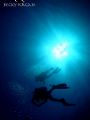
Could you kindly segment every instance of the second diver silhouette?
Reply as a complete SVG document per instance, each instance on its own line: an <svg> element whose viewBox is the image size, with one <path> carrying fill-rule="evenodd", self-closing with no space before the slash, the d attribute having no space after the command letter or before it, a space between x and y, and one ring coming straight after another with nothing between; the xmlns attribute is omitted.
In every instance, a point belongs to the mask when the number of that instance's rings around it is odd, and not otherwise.
<svg viewBox="0 0 90 120"><path fill-rule="evenodd" d="M45 87L35 88L34 94L32 98L32 103L37 106L39 107L40 106L44 104L49 100L61 103L65 106L73 106L76 104L68 103L64 98L58 99L56 98L51 95L52 91L58 89L66 89L70 88L66 85L68 84L63 83L61 84L51 86L53 87L49 90L47 90L47 87Z"/></svg>
<svg viewBox="0 0 90 120"><path fill-rule="evenodd" d="M35 77L35 79L37 82L41 82L45 83L46 79L50 78L52 75L58 73L61 69L58 67L55 68L51 67L51 68L45 71L40 73L40 74Z"/></svg>

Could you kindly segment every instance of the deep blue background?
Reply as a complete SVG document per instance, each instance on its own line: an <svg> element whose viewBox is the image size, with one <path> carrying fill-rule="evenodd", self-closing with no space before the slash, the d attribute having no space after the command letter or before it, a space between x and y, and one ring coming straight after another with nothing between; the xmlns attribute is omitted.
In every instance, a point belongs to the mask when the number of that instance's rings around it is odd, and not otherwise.
<svg viewBox="0 0 90 120"><path fill-rule="evenodd" d="M89 88L90 80L90 45L89 30L90 20L89 22L90 7L89 0L35 0L37 1L32 0L36 3L36 7L26 8L5 8L1 7L0 10L1 15L0 20L0 77L0 89L1 87L0 96L0 114L1 120L11 120L22 119L23 115L27 114L32 117L32 120L89 120L90 114L90 86ZM72 102L76 103L76 106L72 108L66 108L61 105L57 103L49 102L42 106L43 107L38 108L32 105L31 102L32 93L35 87L40 85L35 82L34 78L37 71L44 71L43 67L42 62L44 54L41 50L42 44L46 44L51 43L52 45L52 40L49 39L53 36L53 28L63 31L67 28L74 32L79 35L82 39L80 42L83 47L82 54L85 54L83 59L86 61L77 62L78 64L76 68L71 67L71 73L68 68L64 77L59 78L61 74L50 79L49 83L55 79L61 79L62 82L66 82L70 85L71 89L67 92L63 92L60 94ZM53 23L54 27L55 28L49 27L49 23L52 26ZM49 66L48 62L47 60L48 68ZM71 66L74 66L73 62ZM55 95L59 95L59 91L58 93ZM46 40L43 38L47 38Z"/></svg>

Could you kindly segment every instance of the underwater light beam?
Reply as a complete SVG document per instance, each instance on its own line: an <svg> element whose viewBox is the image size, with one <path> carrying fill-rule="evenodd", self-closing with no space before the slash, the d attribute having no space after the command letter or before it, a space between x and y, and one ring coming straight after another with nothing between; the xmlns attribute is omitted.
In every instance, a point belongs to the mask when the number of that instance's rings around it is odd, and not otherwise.
<svg viewBox="0 0 90 120"><path fill-rule="evenodd" d="M55 58L60 59L58 58L66 57L68 54L67 50L68 44L66 43L62 43L64 44L59 44L55 47L53 49L53 53L55 57Z"/></svg>

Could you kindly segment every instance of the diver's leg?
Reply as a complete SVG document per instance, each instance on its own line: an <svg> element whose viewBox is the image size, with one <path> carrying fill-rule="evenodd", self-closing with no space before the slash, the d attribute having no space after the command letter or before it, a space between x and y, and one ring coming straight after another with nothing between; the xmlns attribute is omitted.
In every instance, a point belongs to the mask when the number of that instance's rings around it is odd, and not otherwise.
<svg viewBox="0 0 90 120"><path fill-rule="evenodd" d="M55 98L51 96L49 96L49 99L53 101L62 103L64 106L74 106L75 104L68 103L64 98L58 99Z"/></svg>
<svg viewBox="0 0 90 120"><path fill-rule="evenodd" d="M47 77L50 77L54 74L60 71L60 70L56 68L56 69L53 68L51 69L50 70L47 75L49 76Z"/></svg>
<svg viewBox="0 0 90 120"><path fill-rule="evenodd" d="M54 72L52 73L57 73L61 71L62 70L58 67L52 71Z"/></svg>
<svg viewBox="0 0 90 120"><path fill-rule="evenodd" d="M62 83L60 84L59 84L52 86L56 89L68 89L69 88L66 83Z"/></svg>
<svg viewBox="0 0 90 120"><path fill-rule="evenodd" d="M45 74L49 75L48 74L55 68L52 67L50 68L49 69L45 71Z"/></svg>
<svg viewBox="0 0 90 120"><path fill-rule="evenodd" d="M62 84L54 85L52 87L49 91L50 94L53 90L58 89L66 89L70 88L66 85L68 84L63 83Z"/></svg>
<svg viewBox="0 0 90 120"><path fill-rule="evenodd" d="M63 98L59 100L64 106L75 106L75 104L69 103Z"/></svg>
<svg viewBox="0 0 90 120"><path fill-rule="evenodd" d="M47 78L51 77L53 74L58 73L61 69L57 67L57 68L54 69L53 67L48 70L47 71Z"/></svg>

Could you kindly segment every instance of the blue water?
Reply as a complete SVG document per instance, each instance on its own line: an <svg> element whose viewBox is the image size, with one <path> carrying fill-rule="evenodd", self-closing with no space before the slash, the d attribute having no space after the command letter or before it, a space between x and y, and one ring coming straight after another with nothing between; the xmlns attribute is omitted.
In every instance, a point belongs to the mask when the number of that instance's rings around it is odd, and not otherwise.
<svg viewBox="0 0 90 120"><path fill-rule="evenodd" d="M89 116L90 110L90 86L89 88L90 80L90 50L89 27L89 13L90 9L88 0L73 0L75 1L67 0L39 0L35 1L36 5L35 7L25 8L15 7L17 8L2 8L1 37L0 42L1 47L0 52L1 52L0 63L1 72L0 75L1 94L0 99L0 113L1 120L22 120L25 115L30 116L32 120L89 120L90 114ZM43 86L43 84L35 81L35 76L51 67L60 67L61 71L57 74L54 75L48 79L44 85L49 89L51 85L61 83L67 83L70 88L71 89L67 90L56 91L52 94L59 98L63 97L72 103L77 105L73 107L64 107L62 104L51 101L49 101L45 104L38 108L31 103L31 99L35 88ZM69 54L67 57L63 58L57 60L52 53L53 47L58 44L66 41L69 45L68 50Z"/></svg>

